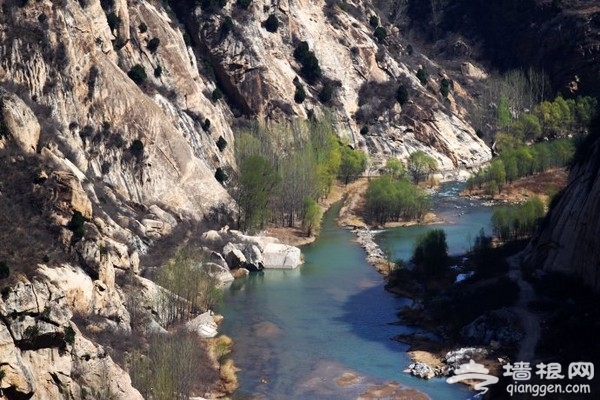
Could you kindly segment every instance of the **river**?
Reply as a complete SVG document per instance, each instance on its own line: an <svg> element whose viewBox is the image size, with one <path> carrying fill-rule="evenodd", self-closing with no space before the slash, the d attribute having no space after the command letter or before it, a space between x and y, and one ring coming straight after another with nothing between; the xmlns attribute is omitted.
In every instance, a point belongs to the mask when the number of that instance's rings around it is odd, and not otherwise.
<svg viewBox="0 0 600 400"><path fill-rule="evenodd" d="M443 379L423 380L414 378L403 372L410 361L406 353L407 345L390 340L392 336L414 332L414 328L390 323L397 321L396 310L408 301L384 291L382 277L366 263L364 251L354 240L353 233L336 225L335 218L339 210L337 205L325 215L321 234L316 242L303 248L305 262L299 269L291 271L268 270L236 281L225 291L222 305L218 311L226 318L220 330L236 342L232 356L241 370L238 375L240 387L233 398L240 399L256 396L267 399L355 399L370 385L392 381L425 393L435 400L468 399L474 394L461 385L448 385ZM491 209L457 196L458 184L444 184L434 196L435 212L450 223L438 226L446 229L451 254L465 250L483 226L488 228ZM390 249L395 257L408 258L415 238L429 227L415 226L384 231L376 238L382 247ZM348 370L360 376L352 385L339 386L335 381Z"/></svg>

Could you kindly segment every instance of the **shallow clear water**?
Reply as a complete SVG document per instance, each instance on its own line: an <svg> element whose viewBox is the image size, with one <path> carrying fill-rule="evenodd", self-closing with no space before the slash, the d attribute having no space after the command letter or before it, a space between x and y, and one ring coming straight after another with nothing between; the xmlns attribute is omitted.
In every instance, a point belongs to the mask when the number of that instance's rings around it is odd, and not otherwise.
<svg viewBox="0 0 600 400"><path fill-rule="evenodd" d="M482 204L475 200L457 197L463 185L456 183L444 183L440 188L439 192L434 195L434 212L444 223L431 225L405 227L386 230L377 235L376 241L382 249L390 252L393 259L402 259L407 260L411 257L416 239L421 235L432 229L445 229L450 255L464 254L473 244L481 229L483 229L487 235L491 234L490 218L493 208Z"/></svg>
<svg viewBox="0 0 600 400"><path fill-rule="evenodd" d="M238 375L241 385L236 394L237 399L253 395L269 399L353 399L364 389L364 385L392 381L420 390L436 400L467 399L473 395L463 387L448 384L442 379L427 381L414 378L403 372L409 362L405 345L391 340L391 336L414 331L409 327L389 324L396 321L396 310L406 302L384 291L381 276L366 263L364 251L353 241L354 237L350 231L336 226L334 219L339 208L335 208L326 215L321 235L315 243L303 248L305 263L295 271L265 271L234 282L231 287L225 290L223 304L219 311L225 318L221 331L235 340L233 359L242 370ZM457 220L458 226L448 226L451 251L459 251L466 242L467 231L472 232L474 238L482 222L489 221L489 210L483 209L472 214L466 214ZM414 236L420 234L421 227L395 229L381 234L379 239L399 256L411 251ZM348 369L368 378L350 388L339 388L333 381ZM439 200L440 211L452 215L454 203ZM444 199L446 187L435 199ZM459 199L459 206L469 202Z"/></svg>

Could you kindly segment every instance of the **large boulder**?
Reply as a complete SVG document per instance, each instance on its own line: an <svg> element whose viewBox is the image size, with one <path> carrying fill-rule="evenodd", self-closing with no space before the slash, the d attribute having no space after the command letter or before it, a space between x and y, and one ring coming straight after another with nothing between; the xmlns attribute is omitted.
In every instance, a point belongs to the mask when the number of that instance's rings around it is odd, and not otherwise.
<svg viewBox="0 0 600 400"><path fill-rule="evenodd" d="M237 248L232 244L228 243L223 249L224 257L230 269L233 269L245 267L247 263L247 260L242 251Z"/></svg>
<svg viewBox="0 0 600 400"><path fill-rule="evenodd" d="M234 280L234 277L229 269L218 264L211 262L206 262L203 266L207 271L209 276L216 280L221 284L223 284Z"/></svg>
<svg viewBox="0 0 600 400"><path fill-rule="evenodd" d="M191 320L186 323L186 329L191 332L193 332L204 338L211 338L215 337L218 333L218 327L212 316L212 312L208 311Z"/></svg>
<svg viewBox="0 0 600 400"><path fill-rule="evenodd" d="M300 249L296 247L282 244L270 243L265 246L263 253L264 268L269 269L293 269L299 266L302 262Z"/></svg>
<svg viewBox="0 0 600 400"><path fill-rule="evenodd" d="M246 258L246 264L245 268L249 270L256 271L264 269L264 258L262 253L258 246L252 244L244 247L243 253Z"/></svg>

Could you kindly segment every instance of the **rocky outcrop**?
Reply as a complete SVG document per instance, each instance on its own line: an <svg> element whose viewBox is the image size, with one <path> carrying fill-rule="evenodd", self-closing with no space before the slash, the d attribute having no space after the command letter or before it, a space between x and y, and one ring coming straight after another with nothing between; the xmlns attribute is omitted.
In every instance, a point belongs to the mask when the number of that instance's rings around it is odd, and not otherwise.
<svg viewBox="0 0 600 400"><path fill-rule="evenodd" d="M204 313L193 319L189 321L185 324L186 329L197 334L199 336L205 338L212 338L218 335L218 330L217 332L218 325L214 320L211 311Z"/></svg>
<svg viewBox="0 0 600 400"><path fill-rule="evenodd" d="M4 133L9 133L23 152L30 154L36 152L40 134L40 125L35 115L29 107L17 96L4 90L0 90L0 121L3 125Z"/></svg>
<svg viewBox="0 0 600 400"><path fill-rule="evenodd" d="M597 120L588 140L580 146L580 150L576 156L576 162L571 170L567 187L556 198L540 229L531 241L525 252L524 262L531 268L574 276L582 282L596 291L600 290L600 221L600 145L598 138L600 131L600 125Z"/></svg>
<svg viewBox="0 0 600 400"><path fill-rule="evenodd" d="M201 237L201 243L217 253L221 253L229 268L233 270L242 268L251 271L258 271L265 268L276 269L292 269L296 268L303 262L301 252L299 248L279 243L278 239L266 236L252 236L246 235L236 230L223 229L219 231L212 230L203 233Z"/></svg>
<svg viewBox="0 0 600 400"><path fill-rule="evenodd" d="M141 395L132 387L129 376L118 366L112 360L100 346L95 345L83 336L75 324L70 321L73 314L68 304L71 298L60 288L39 278L31 280L21 280L16 285L4 290L0 302L0 358L2 362L0 368L3 374L0 387L7 398L56 399L85 399L84 393L99 393L100 396L111 395L121 399L142 399Z"/></svg>
<svg viewBox="0 0 600 400"><path fill-rule="evenodd" d="M408 371L411 375L424 379L428 379L427 380L432 378L436 375L433 368L425 363L419 362L409 364Z"/></svg>

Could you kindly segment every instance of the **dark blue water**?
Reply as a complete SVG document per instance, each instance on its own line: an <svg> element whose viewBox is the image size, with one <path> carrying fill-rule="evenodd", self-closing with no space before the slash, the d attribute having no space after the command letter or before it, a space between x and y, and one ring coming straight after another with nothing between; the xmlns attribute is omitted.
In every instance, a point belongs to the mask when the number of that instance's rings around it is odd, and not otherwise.
<svg viewBox="0 0 600 400"><path fill-rule="evenodd" d="M410 361L406 354L407 346L389 339L395 335L413 332L412 328L389 324L396 321L396 312L406 301L384 291L382 277L366 263L364 251L353 241L353 234L335 224L337 206L326 215L320 237L315 243L303 248L305 263L296 271L266 271L235 282L225 291L223 305L219 311L225 318L221 331L235 340L233 358L241 370L238 375L241 385L235 398L258 396L268 399L355 399L369 384L393 381L426 393L434 400L468 399L473 395L462 386L448 384L442 379L427 381L414 378L403 372ZM454 208L468 205L468 201L460 199L454 204L452 186L446 186L435 198L441 212L448 217L456 214L456 225L446 225L451 251L458 251L467 246L467 231L474 238L483 223L489 222L490 210L485 208L471 213L466 209ZM381 233L380 240L400 257L411 250L414 237L422 233L422 226L396 229ZM337 378L350 369L363 377L358 384L343 388L335 383Z"/></svg>

